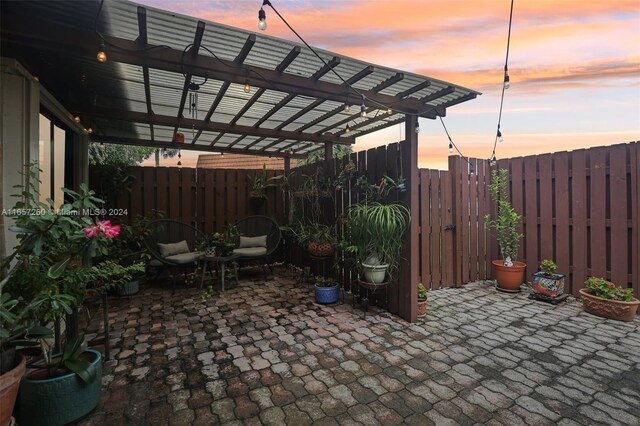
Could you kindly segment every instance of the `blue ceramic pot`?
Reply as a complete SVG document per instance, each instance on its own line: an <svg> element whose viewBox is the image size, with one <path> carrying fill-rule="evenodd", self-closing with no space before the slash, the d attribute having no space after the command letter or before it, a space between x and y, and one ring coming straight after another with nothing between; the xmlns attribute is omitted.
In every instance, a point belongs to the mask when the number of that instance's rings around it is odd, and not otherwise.
<svg viewBox="0 0 640 426"><path fill-rule="evenodd" d="M315 299L317 303L324 304L329 304L336 303L339 298L339 285L337 284L331 287L321 287L316 284L315 287Z"/></svg>

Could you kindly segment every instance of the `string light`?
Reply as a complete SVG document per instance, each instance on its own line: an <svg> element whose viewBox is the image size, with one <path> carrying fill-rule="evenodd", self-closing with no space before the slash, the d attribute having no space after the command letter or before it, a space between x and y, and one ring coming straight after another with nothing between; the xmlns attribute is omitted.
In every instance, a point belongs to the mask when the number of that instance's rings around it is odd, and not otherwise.
<svg viewBox="0 0 640 426"><path fill-rule="evenodd" d="M449 142L449 146L448 147L450 155L452 152L453 154L453 143L451 142Z"/></svg>
<svg viewBox="0 0 640 426"><path fill-rule="evenodd" d="M345 134L346 134L350 133L351 129L350 128L349 123L347 123L345 129Z"/></svg>
<svg viewBox="0 0 640 426"><path fill-rule="evenodd" d="M266 13L262 7L261 7L259 11L258 18L259 18L258 27L260 30L265 31L267 28L266 17Z"/></svg>
<svg viewBox="0 0 640 426"><path fill-rule="evenodd" d="M33 77L34 81L39 82L40 80L39 76L37 75L33 75Z"/></svg>
<svg viewBox="0 0 640 426"><path fill-rule="evenodd" d="M420 127L418 122L416 121L415 129L415 133L418 134L420 133Z"/></svg>
<svg viewBox="0 0 640 426"><path fill-rule="evenodd" d="M495 154L491 159L489 163L491 167L494 167L496 164L496 159Z"/></svg>
<svg viewBox="0 0 640 426"><path fill-rule="evenodd" d="M344 112L348 113L350 110L350 105L347 103L345 103L344 106L343 111L344 109Z"/></svg>
<svg viewBox="0 0 640 426"><path fill-rule="evenodd" d="M505 90L510 88L510 78L508 74L507 66L505 64L504 82L503 86Z"/></svg>
<svg viewBox="0 0 640 426"><path fill-rule="evenodd" d="M391 107L387 107L387 114L391 115L393 112L392 108Z"/></svg>
<svg viewBox="0 0 640 426"><path fill-rule="evenodd" d="M366 108L364 104L364 102L361 106L361 110L360 115L361 118L367 118L367 113Z"/></svg>
<svg viewBox="0 0 640 426"><path fill-rule="evenodd" d="M79 116L77 115L76 114L73 118L74 122L79 123L80 123L81 120Z"/></svg>
<svg viewBox="0 0 640 426"><path fill-rule="evenodd" d="M90 127L86 129L86 130L88 134L92 134L93 133L93 129Z"/></svg>
<svg viewBox="0 0 640 426"><path fill-rule="evenodd" d="M497 131L497 139L499 143L503 142L503 137L501 132L499 128Z"/></svg>
<svg viewBox="0 0 640 426"><path fill-rule="evenodd" d="M245 80L244 88L245 89L243 89L245 93L250 93L251 89L251 87L250 83L248 79Z"/></svg>
<svg viewBox="0 0 640 426"><path fill-rule="evenodd" d="M102 141L99 145L99 147L102 151L103 150L105 149L105 145Z"/></svg>
<svg viewBox="0 0 640 426"><path fill-rule="evenodd" d="M99 62L103 63L107 61L107 55L105 51L105 47L104 43L99 44L99 48L96 57Z"/></svg>

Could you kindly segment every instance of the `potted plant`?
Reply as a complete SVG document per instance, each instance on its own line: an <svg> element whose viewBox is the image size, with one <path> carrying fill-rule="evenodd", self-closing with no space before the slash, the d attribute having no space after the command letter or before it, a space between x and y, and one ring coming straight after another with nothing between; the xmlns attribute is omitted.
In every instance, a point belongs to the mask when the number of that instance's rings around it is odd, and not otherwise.
<svg viewBox="0 0 640 426"><path fill-rule="evenodd" d="M51 355L47 350L43 349L45 357L42 361L33 364L33 368L23 377L18 401L19 423L26 426L47 424L51 426L64 425L75 421L85 416L98 404L101 396L102 366L102 357L100 352L87 348L83 336L76 336L68 341L62 354Z"/></svg>
<svg viewBox="0 0 640 426"><path fill-rule="evenodd" d="M267 172L266 165L263 165L263 168L259 171L251 175L247 176L250 185L249 196L252 199L260 199L264 200L266 197L266 192L267 188L275 186L275 182L279 179L278 175L270 178L267 176Z"/></svg>
<svg viewBox="0 0 640 426"><path fill-rule="evenodd" d="M73 339L77 333L77 314L88 294L104 292L132 278L132 274L143 270L143 265L138 263L125 267L107 259L114 239L120 234L120 227L107 220L99 220L90 213L99 212L102 202L83 184L78 192L63 188L67 201L57 208L50 199L45 203L40 202L36 182L39 171L35 164L29 164L25 174L25 185L20 187L19 200L11 211L15 212L15 220L10 229L18 233L18 244L13 253L3 260L2 266L15 265L3 288L9 293L21 295L14 309L26 311L25 324L56 323L64 322L68 342L75 343ZM48 341L40 340L45 358L59 347L59 339L56 338L51 349ZM54 399L51 404L37 403L29 412L47 408L60 402ZM23 389L20 393L20 401L31 399L31 391ZM97 399L88 397L94 408L99 399L99 391ZM70 401L74 399L58 392L58 398L62 395ZM62 416L65 423L75 420ZM72 364L77 357L70 357ZM29 424L22 420L20 424Z"/></svg>
<svg viewBox="0 0 640 426"><path fill-rule="evenodd" d="M508 198L507 190L508 180L508 169L492 170L492 177L489 189L492 199L495 205L496 219L492 220L490 215L485 216L486 224L495 231L503 260L493 260L492 264L496 279L498 290L509 292L519 292L524 279L526 264L522 262L516 261L520 242L523 235L516 230L521 221L521 217L514 209Z"/></svg>
<svg viewBox="0 0 640 426"><path fill-rule="evenodd" d="M588 277L585 283L585 288L578 290L583 300L583 307L586 312L606 318L623 321L633 321L636 315L640 301L633 297L633 289L629 288L621 288L603 278L593 277Z"/></svg>
<svg viewBox="0 0 640 426"><path fill-rule="evenodd" d="M427 311L427 303L428 291L420 281L417 286L417 294L418 300L417 304L418 308L418 317L426 317Z"/></svg>
<svg viewBox="0 0 640 426"><path fill-rule="evenodd" d="M315 289L315 299L316 303L325 304L329 304L336 303L339 298L339 285L336 281L331 278L327 278L318 276L314 285Z"/></svg>
<svg viewBox="0 0 640 426"><path fill-rule="evenodd" d="M37 302L27 305L22 304L20 298L14 298L9 293L2 291L9 277L5 277L0 284L0 425L4 426L9 424L17 396L21 378L25 372L26 364L25 356L21 353L16 351L16 346L36 346L38 339L52 336L51 330L45 327L37 325L32 319L31 314L33 308Z"/></svg>
<svg viewBox="0 0 640 426"><path fill-rule="evenodd" d="M404 241L403 237L410 222L410 212L406 206L399 204L389 204L371 203L351 206L347 214L350 244L355 247L356 256L365 280L370 283L379 284L384 282L388 273L392 274L398 265L400 254Z"/></svg>
<svg viewBox="0 0 640 426"><path fill-rule="evenodd" d="M297 222L294 226L290 227L291 232L294 234L297 240L301 245L306 247L310 255L316 257L323 258L332 256L336 239L333 227L316 222L311 222L307 223Z"/></svg>
<svg viewBox="0 0 640 426"><path fill-rule="evenodd" d="M533 273L532 286L533 291L537 294L549 297L560 297L564 292L565 275L556 273L558 268L556 264L551 259L545 259L540 264L538 272Z"/></svg>

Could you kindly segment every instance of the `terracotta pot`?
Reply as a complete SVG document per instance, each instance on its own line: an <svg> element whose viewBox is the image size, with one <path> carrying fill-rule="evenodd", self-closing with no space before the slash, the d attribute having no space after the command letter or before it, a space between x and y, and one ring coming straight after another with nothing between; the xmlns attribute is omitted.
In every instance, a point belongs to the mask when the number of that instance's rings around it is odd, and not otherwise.
<svg viewBox="0 0 640 426"><path fill-rule="evenodd" d="M308 245L308 250L311 256L318 257L330 257L333 253L333 247L331 243L318 243L314 241L310 241Z"/></svg>
<svg viewBox="0 0 640 426"><path fill-rule="evenodd" d="M21 378L24 373L26 366L26 359L24 355L20 353L16 353L16 358L19 360L16 366L11 370L0 376L0 426L5 426L10 424L13 410L16 400Z"/></svg>
<svg viewBox="0 0 640 426"><path fill-rule="evenodd" d="M594 315L606 318L623 321L633 321L636 315L640 301L634 298L632 302L628 302L601 298L588 293L585 288L578 290L583 300L583 307L585 311Z"/></svg>
<svg viewBox="0 0 640 426"><path fill-rule="evenodd" d="M504 260L494 260L492 263L498 290L508 292L519 292L521 284L524 282L526 265L525 263L517 261L513 261L513 266L511 267L504 266Z"/></svg>

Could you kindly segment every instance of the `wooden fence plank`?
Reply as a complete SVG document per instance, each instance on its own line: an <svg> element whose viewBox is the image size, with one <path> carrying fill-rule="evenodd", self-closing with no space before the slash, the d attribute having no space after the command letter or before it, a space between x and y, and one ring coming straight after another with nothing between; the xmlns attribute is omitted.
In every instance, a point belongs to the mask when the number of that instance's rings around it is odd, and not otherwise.
<svg viewBox="0 0 640 426"><path fill-rule="evenodd" d="M478 168L476 163L475 168L475 173L469 177L469 259L469 281L476 281L478 278L478 199Z"/></svg>
<svg viewBox="0 0 640 426"><path fill-rule="evenodd" d="M537 264L539 260L538 249L538 207L537 184L537 157L534 156L530 157L525 157L523 162L525 183L525 219L526 219L524 231L525 239L525 253L520 252L519 257L527 263L527 269L526 276L530 276L537 268Z"/></svg>
<svg viewBox="0 0 640 426"><path fill-rule="evenodd" d="M442 257L442 230L441 219L443 218L440 205L442 197L440 173L438 170L429 170L430 178L429 224L430 244L429 255L430 259L432 288L440 288L442 280L442 266L441 261Z"/></svg>
<svg viewBox="0 0 640 426"><path fill-rule="evenodd" d="M607 195L606 188L606 160L607 148L603 147L601 148L593 148L589 150L590 168L589 166L590 178L589 192L590 198L589 214L590 234L590 275L607 278L607 252L606 223L606 199Z"/></svg>
<svg viewBox="0 0 640 426"><path fill-rule="evenodd" d="M544 259L549 259L553 260L553 244L554 240L553 233L553 217L554 197L552 183L552 154L545 154L538 156L539 180L539 185L538 200L540 215L540 223L539 227L540 239L540 261ZM532 265L531 270L536 271L538 268L538 263Z"/></svg>
<svg viewBox="0 0 640 426"><path fill-rule="evenodd" d="M455 221L452 197L453 197L452 180L451 176L453 172L450 166L448 171L441 173L441 195L442 205L441 210L443 214L440 230L442 234L442 247L443 269L443 274L441 282L441 287L451 287L454 283L454 269L456 262L454 257L455 249L454 241L455 239L455 232L447 228L451 225L455 225ZM449 156L449 163L451 166L453 157Z"/></svg>
<svg viewBox="0 0 640 426"><path fill-rule="evenodd" d="M632 251L631 258L632 267L631 278L633 285L635 298L640 298L640 143L637 142L629 145L630 163L631 201L631 237L632 241L631 248Z"/></svg>
<svg viewBox="0 0 640 426"><path fill-rule="evenodd" d="M469 281L470 276L469 272L470 260L469 247L470 249L470 188L471 177L469 173L469 165L466 161L462 164L460 177L461 181L461 202L459 210L459 215L462 226L461 230L457 231L461 236L461 252L462 256L461 261L461 281L457 283L457 287Z"/></svg>
<svg viewBox="0 0 640 426"><path fill-rule="evenodd" d="M177 220L182 220L181 211L180 195L181 189L181 177L180 170L176 167L168 168L168 177L167 179L168 187L167 206L166 217Z"/></svg>
<svg viewBox="0 0 640 426"><path fill-rule="evenodd" d="M486 230L484 217L487 211L486 187L488 183L487 177L488 169L488 163L485 161L480 161L478 167L477 176L478 182L477 190L478 208L477 219L478 223L477 228L478 231L477 242L478 274L477 279L487 279L487 267L488 269L487 259Z"/></svg>
<svg viewBox="0 0 640 426"><path fill-rule="evenodd" d="M571 223L571 251L572 273L571 290L574 295L579 295L578 290L582 288L587 276L588 258L588 237L587 212L589 207L587 201L587 154L586 150L582 149L581 150L573 151L571 157L571 168L572 172L571 183L571 208L572 212Z"/></svg>
<svg viewBox="0 0 640 426"><path fill-rule="evenodd" d="M555 241L554 260L558 267L559 273L566 275L565 282L565 292L569 293L572 291L570 271L570 227L569 216L570 210L569 175L569 157L566 151L554 154L554 186L555 208L554 214L555 222Z"/></svg>
<svg viewBox="0 0 640 426"><path fill-rule="evenodd" d="M628 287L630 270L628 260L628 248L630 244L628 229L628 211L627 207L629 203L628 197L631 193L628 189L627 168L628 161L627 152L628 147L625 145L615 145L608 148L610 158L609 165L609 187L610 195L609 199L610 237L610 266L611 280L615 283L624 287Z"/></svg>

